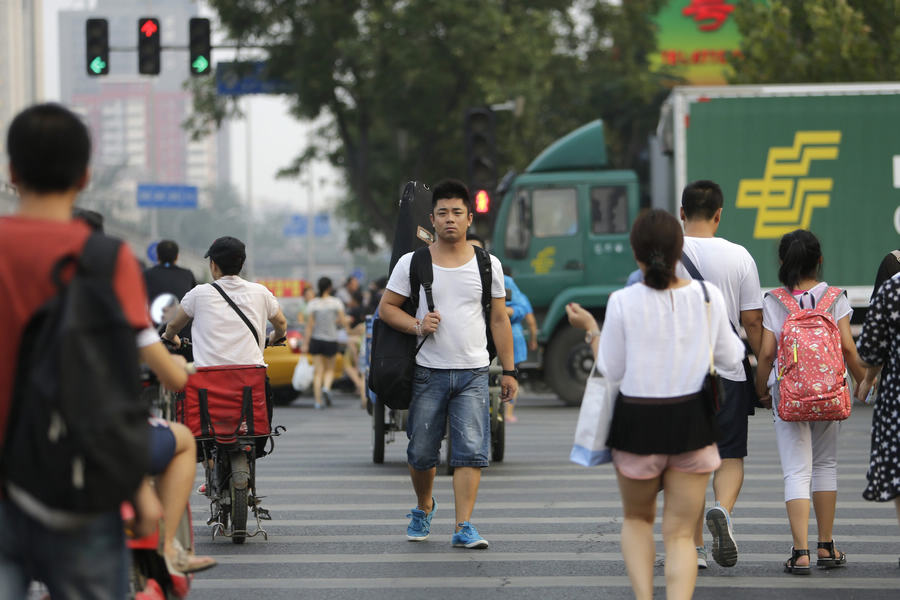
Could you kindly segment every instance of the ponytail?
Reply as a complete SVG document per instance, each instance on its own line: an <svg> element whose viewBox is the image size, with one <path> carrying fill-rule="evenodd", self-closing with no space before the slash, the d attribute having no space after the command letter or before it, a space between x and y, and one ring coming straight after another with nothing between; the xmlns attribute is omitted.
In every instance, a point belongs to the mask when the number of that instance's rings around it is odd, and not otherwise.
<svg viewBox="0 0 900 600"><path fill-rule="evenodd" d="M816 278L822 254L820 244L814 234L807 230L798 229L783 236L780 242L778 252L781 263L778 275L779 280L789 289L794 289L803 278Z"/></svg>
<svg viewBox="0 0 900 600"><path fill-rule="evenodd" d="M661 290L668 288L676 279L675 266L681 256L683 241L683 234L680 223L669 213L658 209L651 209L638 217L632 227L630 241L636 259L645 264L644 283L654 289Z"/></svg>

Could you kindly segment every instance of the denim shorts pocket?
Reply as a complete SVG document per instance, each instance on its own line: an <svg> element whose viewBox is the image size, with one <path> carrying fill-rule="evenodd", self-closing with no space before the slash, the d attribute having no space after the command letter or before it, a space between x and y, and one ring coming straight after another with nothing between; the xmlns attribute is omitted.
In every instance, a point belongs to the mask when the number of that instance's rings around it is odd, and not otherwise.
<svg viewBox="0 0 900 600"><path fill-rule="evenodd" d="M416 366L414 372L413 381L418 384L424 384L428 383L431 374L430 369L420 366Z"/></svg>

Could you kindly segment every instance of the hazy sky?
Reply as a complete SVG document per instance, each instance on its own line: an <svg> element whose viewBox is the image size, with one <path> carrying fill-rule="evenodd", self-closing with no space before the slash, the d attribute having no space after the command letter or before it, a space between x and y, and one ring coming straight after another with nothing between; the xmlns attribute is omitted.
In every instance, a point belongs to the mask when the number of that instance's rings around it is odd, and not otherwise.
<svg viewBox="0 0 900 600"><path fill-rule="evenodd" d="M275 179L277 171L288 164L305 148L309 127L298 122L289 115L287 101L277 96L248 96L241 100L245 106L249 101L251 125L252 191L256 207L265 204L287 205L305 213L308 200L307 188L295 180ZM45 76L44 80L46 100L59 100L60 91L58 61L58 11L68 9L91 9L96 3L92 0L43 0L44 15ZM231 179L243 198L246 187L246 129L242 121L230 124L231 134ZM321 209L334 202L341 189L335 187L340 175L328 165L319 164L314 167L316 184L315 207ZM230 59L229 51L213 50L213 61ZM201 14L212 16L205 3L200 2ZM152 15L153 1L146 0L147 15ZM328 182L324 188L319 184L322 180Z"/></svg>

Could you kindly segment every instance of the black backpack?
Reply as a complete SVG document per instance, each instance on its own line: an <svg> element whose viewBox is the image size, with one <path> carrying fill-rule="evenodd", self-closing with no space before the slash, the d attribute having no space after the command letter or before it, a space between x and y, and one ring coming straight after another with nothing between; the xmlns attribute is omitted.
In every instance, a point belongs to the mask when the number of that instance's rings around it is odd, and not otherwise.
<svg viewBox="0 0 900 600"><path fill-rule="evenodd" d="M367 386L387 406L396 410L407 410L412 400L412 380L415 367L415 357L427 338L417 345L417 336L395 330L380 318L376 318L373 323L370 363ZM414 251L410 264L410 296L403 305L403 310L413 317L417 313L419 302L419 287L424 288L429 312L435 311L431 289L433 273L430 251L426 246ZM482 287L482 304L485 320L489 356L492 361L496 353L489 324L490 312L492 274L490 257L486 250L474 246Z"/></svg>
<svg viewBox="0 0 900 600"><path fill-rule="evenodd" d="M117 509L120 503L132 496L149 468L149 407L141 402L138 356L134 329L126 319L113 288L113 276L121 241L94 232L88 239L79 258L71 254L57 261L51 274L58 292L36 312L25 328L19 350L10 414L0 467L7 497L17 498L8 491L12 485L48 507L73 513L93 513ZM63 273L75 269L69 283L63 283Z"/></svg>

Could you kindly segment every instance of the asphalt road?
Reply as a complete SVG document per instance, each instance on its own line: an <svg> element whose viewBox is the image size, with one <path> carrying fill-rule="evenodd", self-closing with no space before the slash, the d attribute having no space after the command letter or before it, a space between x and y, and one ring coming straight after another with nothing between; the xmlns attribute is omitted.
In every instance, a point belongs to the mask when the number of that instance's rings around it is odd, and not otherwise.
<svg viewBox="0 0 900 600"><path fill-rule="evenodd" d="M550 395L526 394L520 401L519 422L507 427L506 459L485 470L473 522L492 545L487 551L452 549L453 512L450 478L439 474L435 490L438 507L429 541L415 544L405 541L406 514L415 503L405 465L405 433L386 447L385 465L375 465L371 459L371 419L352 396L338 394L333 408L314 412L309 396L276 411L276 422L288 426L273 455L258 462L258 488L274 520L265 523L269 541L258 536L239 546L222 537L212 540L205 522L210 511L199 494L192 498L197 552L217 556L220 566L196 576L191 598L224 600L229 598L402 599L443 598L632 598L620 548L621 507L611 465L587 469L567 462L578 409L567 408ZM769 412L752 418L746 482L734 516L740 554L738 564L729 570L713 564L699 576L695 598L774 599L784 598L837 599L900 598L900 531L892 504L869 503L861 498L868 456L870 407L856 407L840 437L839 490L835 538L848 557L848 568L799 577L782 574L781 562L789 555L791 540L783 502L782 479ZM657 521L657 597L664 598L661 540ZM811 542L815 542L815 520L810 519Z"/></svg>

